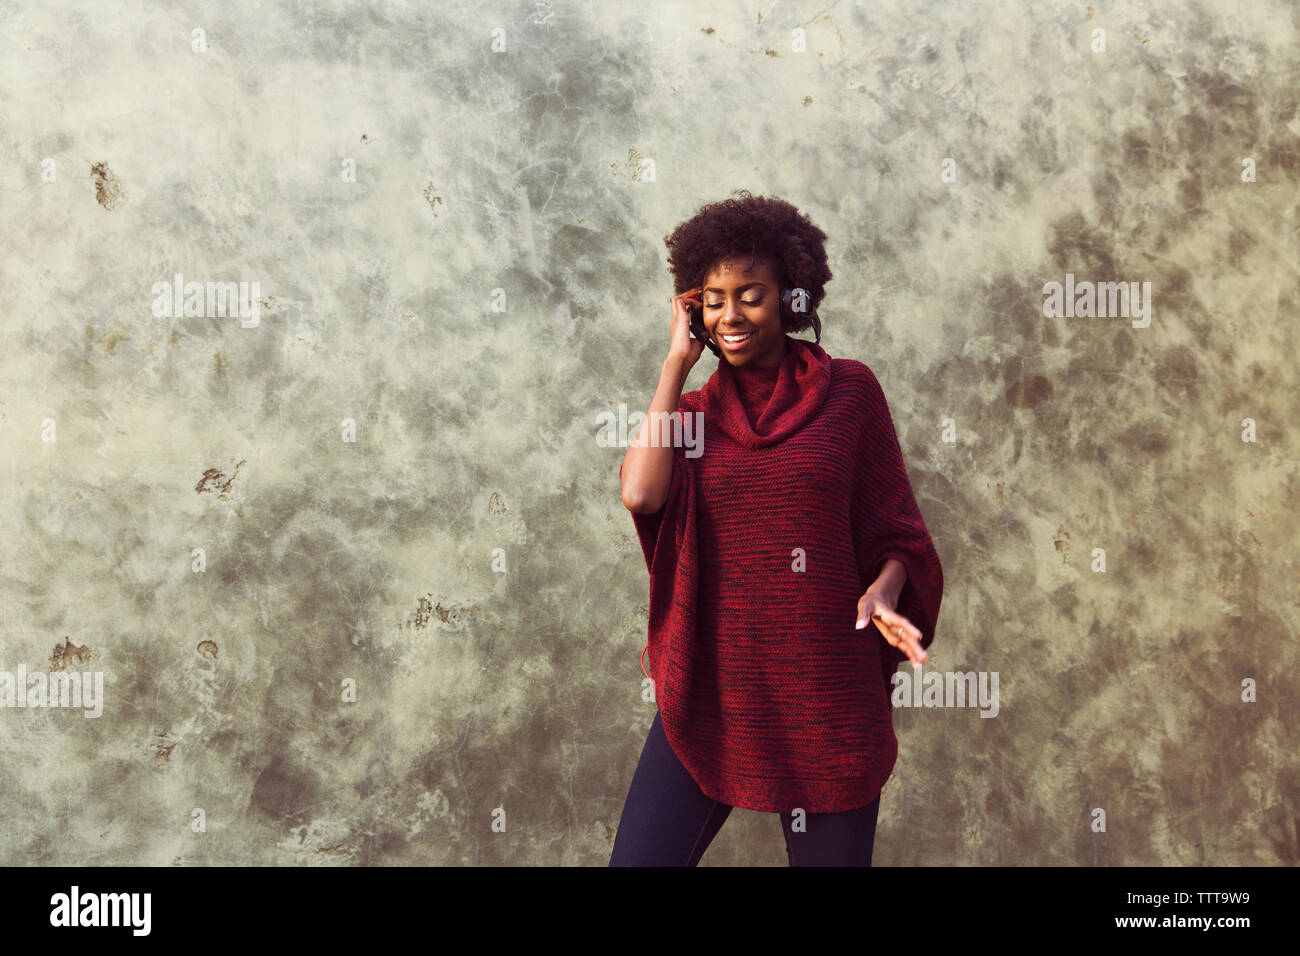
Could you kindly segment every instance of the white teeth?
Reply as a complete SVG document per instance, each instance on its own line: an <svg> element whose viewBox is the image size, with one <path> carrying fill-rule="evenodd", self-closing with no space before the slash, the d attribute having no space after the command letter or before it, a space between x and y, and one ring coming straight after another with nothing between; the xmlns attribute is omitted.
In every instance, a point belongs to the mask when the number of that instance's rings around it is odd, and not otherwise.
<svg viewBox="0 0 1300 956"><path fill-rule="evenodd" d="M737 336L723 335L722 337L725 341L732 342L738 342L743 341L752 335L753 333L752 332Z"/></svg>

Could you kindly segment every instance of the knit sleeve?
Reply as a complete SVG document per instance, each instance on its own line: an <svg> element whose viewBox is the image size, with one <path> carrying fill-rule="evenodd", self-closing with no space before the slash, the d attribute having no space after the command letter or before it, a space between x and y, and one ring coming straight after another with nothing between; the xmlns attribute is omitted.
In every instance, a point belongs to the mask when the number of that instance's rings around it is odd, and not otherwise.
<svg viewBox="0 0 1300 956"><path fill-rule="evenodd" d="M933 640L942 597L943 573L940 560L915 499L887 402L876 376L863 364L865 420L859 442L851 514L856 557L863 591L877 578L887 558L897 558L906 568L906 578L896 609L922 631L921 646L928 649ZM886 682L906 655L882 640L882 664Z"/></svg>

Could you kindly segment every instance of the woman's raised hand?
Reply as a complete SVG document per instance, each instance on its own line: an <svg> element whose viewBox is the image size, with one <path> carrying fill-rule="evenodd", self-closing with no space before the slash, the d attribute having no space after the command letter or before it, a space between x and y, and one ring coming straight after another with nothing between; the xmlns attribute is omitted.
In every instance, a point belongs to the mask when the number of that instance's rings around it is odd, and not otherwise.
<svg viewBox="0 0 1300 956"><path fill-rule="evenodd" d="M697 361L706 346L704 342L694 337L690 332L690 319L689 308L692 304L703 307L699 297L701 288L687 290L670 298L671 308L669 359L681 363L684 371L689 371Z"/></svg>

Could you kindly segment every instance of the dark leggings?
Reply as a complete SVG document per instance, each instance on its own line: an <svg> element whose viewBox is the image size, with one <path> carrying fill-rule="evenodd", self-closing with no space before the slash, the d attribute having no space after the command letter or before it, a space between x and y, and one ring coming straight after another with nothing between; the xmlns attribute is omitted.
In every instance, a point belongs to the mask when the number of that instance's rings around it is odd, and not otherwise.
<svg viewBox="0 0 1300 956"><path fill-rule="evenodd" d="M609 866L696 866L734 807L706 797L677 757L664 735L660 714L656 711L625 802ZM879 804L879 795L868 805L851 811L805 815L806 832L792 832L792 813L780 813L789 866L870 866Z"/></svg>

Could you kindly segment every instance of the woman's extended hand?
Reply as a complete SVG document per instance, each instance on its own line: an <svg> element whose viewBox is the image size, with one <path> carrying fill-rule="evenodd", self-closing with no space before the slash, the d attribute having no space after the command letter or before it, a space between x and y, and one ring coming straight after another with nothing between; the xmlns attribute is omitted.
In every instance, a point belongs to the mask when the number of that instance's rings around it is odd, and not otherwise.
<svg viewBox="0 0 1300 956"><path fill-rule="evenodd" d="M865 628L869 620L875 624L886 641L891 645L903 651L911 661L914 668L918 668L929 657L919 642L923 633L905 617L897 613L894 606L885 595L870 589L859 598L857 629Z"/></svg>

